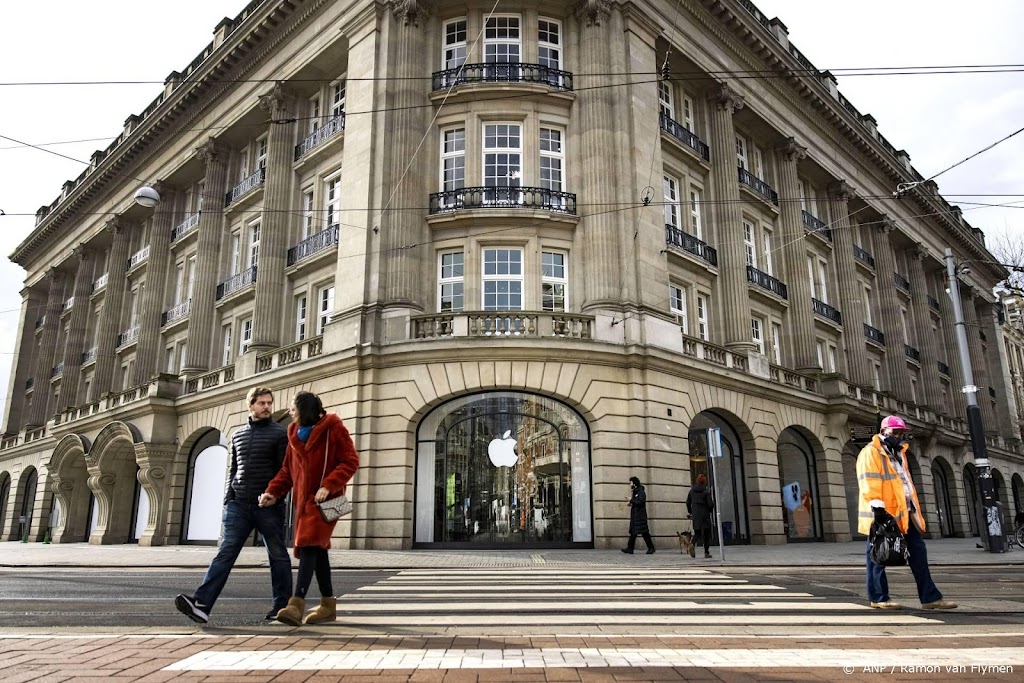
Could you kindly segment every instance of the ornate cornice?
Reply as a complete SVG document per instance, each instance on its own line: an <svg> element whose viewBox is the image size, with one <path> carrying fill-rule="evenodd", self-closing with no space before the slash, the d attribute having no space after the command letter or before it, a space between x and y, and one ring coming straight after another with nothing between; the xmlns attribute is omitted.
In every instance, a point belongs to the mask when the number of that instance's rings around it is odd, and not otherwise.
<svg viewBox="0 0 1024 683"><path fill-rule="evenodd" d="M743 108L745 102L745 98L737 92L727 83L722 83L708 92L708 100L715 105L719 111L723 111L727 110L731 113L735 113Z"/></svg>
<svg viewBox="0 0 1024 683"><path fill-rule="evenodd" d="M433 8L431 3L426 0L392 0L390 3L390 8L396 19L406 26L412 25L418 28L424 20L433 13Z"/></svg>
<svg viewBox="0 0 1024 683"><path fill-rule="evenodd" d="M603 22L607 21L611 13L611 2L608 0L579 0L572 8L574 14L581 23L588 27L597 26L601 26Z"/></svg>

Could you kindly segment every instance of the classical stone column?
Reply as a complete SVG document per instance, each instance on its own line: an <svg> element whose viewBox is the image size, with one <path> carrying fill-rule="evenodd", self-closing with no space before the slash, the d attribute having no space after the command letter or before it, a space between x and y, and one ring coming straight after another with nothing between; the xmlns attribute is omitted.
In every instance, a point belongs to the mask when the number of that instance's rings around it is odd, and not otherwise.
<svg viewBox="0 0 1024 683"><path fill-rule="evenodd" d="M1006 439L1020 439L1020 432L1015 420L1016 412L1016 400L1010 375L1009 362L1003 335L1002 326L998 324L996 306L987 302L979 312L980 329L986 334L989 352L985 356L990 384L996 392L996 414L1000 434Z"/></svg>
<svg viewBox="0 0 1024 683"><path fill-rule="evenodd" d="M881 309L886 344L885 361L886 371L889 381L888 391L899 400L906 401L911 400L910 379L906 365L905 347L907 340L903 331L899 297L895 287L895 260L889 235L897 229L891 220L885 219L876 228L875 259L877 276L876 283Z"/></svg>
<svg viewBox="0 0 1024 683"><path fill-rule="evenodd" d="M93 380L94 396L101 396L105 393L112 391L116 357L115 352L121 317L126 280L127 263L129 256L130 242L129 225L116 217L105 226L111 237L112 242L107 262L108 278L97 334L97 357Z"/></svg>
<svg viewBox="0 0 1024 683"><path fill-rule="evenodd" d="M778 149L782 158L779 175L780 205L780 230L786 278L790 305L786 318L795 369L805 371L820 370L816 352L814 318L811 287L807 275L807 252L804 239L801 206L797 199L800 195L797 170L798 162L806 157L806 148L798 144L794 138L790 138Z"/></svg>
<svg viewBox="0 0 1024 683"><path fill-rule="evenodd" d="M215 320L215 298L218 276L220 243L222 238L224 217L223 213L227 179L228 150L212 138L197 150L200 158L206 163L206 174L203 189L203 202L198 231L196 275L191 298L189 324L189 345L183 370L186 375L194 375L209 370L211 366L212 343Z"/></svg>
<svg viewBox="0 0 1024 683"><path fill-rule="evenodd" d="M64 368L59 399L54 412L62 412L70 406L77 406L79 402L79 388L82 359L82 354L85 349L85 334L88 318L92 308L90 298L94 272L95 253L81 245L75 249L75 258L77 262L77 269L72 292L74 302L69 319L68 337L63 350L63 358Z"/></svg>
<svg viewBox="0 0 1024 683"><path fill-rule="evenodd" d="M67 277L64 272L51 268L46 277L49 286L44 320L39 347L40 352L35 360L33 400L26 419L26 427L36 427L44 425L48 418L48 404L50 396L50 381L56 355L56 345L60 323L60 315L65 295Z"/></svg>
<svg viewBox="0 0 1024 683"><path fill-rule="evenodd" d="M950 370L950 402L953 412L952 416L962 419L966 419L966 402L962 389L965 383L956 339L955 322L955 317L950 295L945 289L945 278L943 278L939 297L941 325L946 357L938 359L946 363Z"/></svg>
<svg viewBox="0 0 1024 683"><path fill-rule="evenodd" d="M928 256L926 249L920 244L911 252L910 265L910 280L915 291L912 302L916 327L917 343L920 351L924 394L924 403L935 412L944 412L938 368L938 350L940 342L932 333L927 281L925 270L925 260Z"/></svg>
<svg viewBox="0 0 1024 683"><path fill-rule="evenodd" d="M138 479L148 496L149 504L149 515L144 532L139 539L139 544L143 546L165 545L166 541L167 514L169 506L170 472L176 450L174 444L161 444L139 443L134 445L137 462L139 466Z"/></svg>
<svg viewBox="0 0 1024 683"><path fill-rule="evenodd" d="M839 299L843 318L843 337L847 354L848 381L861 386L870 386L873 381L864 339L865 309L863 299L864 293L858 277L854 258L852 225L849 219L849 201L854 195L852 187L843 180L828 187L829 207L834 245L833 252L838 280Z"/></svg>
<svg viewBox="0 0 1024 683"><path fill-rule="evenodd" d="M987 346L987 352L991 353L993 340L986 336L984 343L981 339L983 332L976 307L978 295L973 287L962 285L960 288L965 325L968 341L969 354L975 383L977 390L976 398L981 411L986 434L995 436L999 433L999 427L989 393L990 377L986 359L987 353L983 353L982 345ZM983 306L987 303L983 300Z"/></svg>
<svg viewBox="0 0 1024 683"><path fill-rule="evenodd" d="M260 97L260 107L269 112L272 123L269 130L267 164L262 217L260 225L260 248L253 320L254 326L251 348L256 351L263 351L279 347L281 343L283 302L285 298L285 273L289 231L292 178L292 163L294 154L295 124L288 112L294 112L294 99L278 82L271 93ZM418 220L422 219L413 212L402 212L410 214Z"/></svg>
<svg viewBox="0 0 1024 683"><path fill-rule="evenodd" d="M578 92L577 106L580 116L580 158L601 161L582 165L582 196L595 205L611 206L618 200L614 181L608 175L608 169L617 167L615 133L621 123L615 119L615 98L619 96L615 88L594 88ZM586 299L582 307L583 312L601 309L617 309L621 307L622 271L619 232L621 219L616 213L596 211L581 220L587 253L585 269ZM579 25L580 63L590 65L587 69L597 73L612 72L609 46L613 43L610 18L610 2L576 2L574 9Z"/></svg>
<svg viewBox="0 0 1024 683"><path fill-rule="evenodd" d="M35 381L34 369L35 323L45 310L46 296L36 289L26 287L21 293L22 301L19 324L20 336L13 360L4 410L4 434L16 434L21 430L25 418L24 411L27 380Z"/></svg>
<svg viewBox="0 0 1024 683"><path fill-rule="evenodd" d="M735 133L732 115L744 106L744 99L727 84L722 84L710 90L709 97L712 104L710 153L712 166L711 177L715 193L713 207L716 246L721 256L719 280L721 301L720 308L723 312L726 346L737 351L751 351L755 348L751 336L750 308L746 267L746 258L742 236L742 218L737 169Z"/></svg>
<svg viewBox="0 0 1024 683"><path fill-rule="evenodd" d="M152 216L152 228L150 232L150 254L148 259L146 285L139 313L139 337L136 354L136 360L131 385L137 386L147 383L157 371L157 365L161 349L161 318L165 301L165 292L171 255L170 245L174 219L173 207L176 191L165 183L157 183L155 188L161 196L161 203Z"/></svg>

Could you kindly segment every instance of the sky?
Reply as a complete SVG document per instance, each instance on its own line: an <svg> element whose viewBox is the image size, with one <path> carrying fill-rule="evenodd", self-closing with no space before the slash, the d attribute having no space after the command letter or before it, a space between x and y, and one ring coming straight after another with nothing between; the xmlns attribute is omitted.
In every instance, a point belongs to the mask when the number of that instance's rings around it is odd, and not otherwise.
<svg viewBox="0 0 1024 683"><path fill-rule="evenodd" d="M213 28L224 16L236 17L246 0L177 0L172 4L133 0L50 0L32 3L5 3L0 12L0 22L6 29L0 45L0 83L76 81L156 81L161 84L170 71L183 69L211 40ZM819 69L1024 64L1019 28L1024 25L1024 3L1019 0L860 0L856 3L814 0L755 0L767 17L778 16L789 30L790 41ZM839 89L861 112L873 114L883 135L898 149L906 149L919 173L928 178L1024 126L1024 72L1009 73L839 77ZM37 145L84 162L119 134L128 115L141 112L162 90L159 84L115 85L0 85L0 135ZM86 165L0 138L0 225L0 398L5 394L17 336L24 271L6 258L33 230L35 209L53 202L66 180L76 178ZM937 178L941 193L964 209L964 218L992 238L1000 232L1024 238L1024 208L980 207L969 203L1024 203L1024 132ZM71 144L49 144L74 140L89 140Z"/></svg>

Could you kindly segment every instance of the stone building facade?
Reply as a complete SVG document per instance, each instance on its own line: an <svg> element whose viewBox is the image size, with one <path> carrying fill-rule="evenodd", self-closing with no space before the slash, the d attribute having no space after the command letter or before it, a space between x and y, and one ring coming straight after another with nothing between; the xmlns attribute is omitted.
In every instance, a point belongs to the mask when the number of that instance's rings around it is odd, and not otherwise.
<svg viewBox="0 0 1024 683"><path fill-rule="evenodd" d="M337 547L609 547L621 542L627 526L627 479L635 474L647 485L652 530L663 538L685 527L685 494L698 473L714 474L726 542L849 541L855 512L853 465L858 443L886 412L904 415L916 433L913 465L932 535L971 535L976 495L942 254L946 245L974 264L961 285L992 462L1006 480L1024 471L1009 371L989 291L1005 275L969 224L851 102L789 42L785 26L744 0L614 1L490 3L346 0L254 0L236 17L217 24L212 42L186 67L169 75L162 93L37 216L37 226L11 257L28 271L0 455L0 534L6 539L165 544L216 541L228 434L245 422L244 392L257 383L275 388L279 418L297 390L315 390L350 426L363 462L351 489L356 509L337 529ZM132 202L143 183L162 198L154 209ZM708 461L709 440L720 434L722 458Z"/></svg>

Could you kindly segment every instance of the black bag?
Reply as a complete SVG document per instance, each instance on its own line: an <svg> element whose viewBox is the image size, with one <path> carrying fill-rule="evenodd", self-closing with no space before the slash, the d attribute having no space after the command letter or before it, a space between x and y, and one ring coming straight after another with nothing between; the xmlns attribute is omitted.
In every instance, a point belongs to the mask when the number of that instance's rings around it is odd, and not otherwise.
<svg viewBox="0 0 1024 683"><path fill-rule="evenodd" d="M870 558L873 563L880 566L902 566L908 563L910 554L906 538L899 528L895 519L890 516L880 525L876 522L872 524L870 531Z"/></svg>

